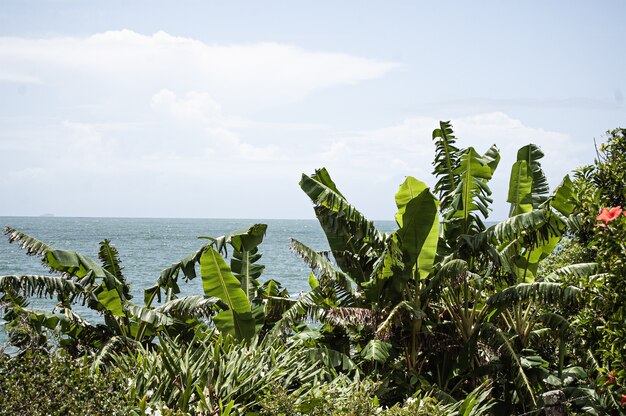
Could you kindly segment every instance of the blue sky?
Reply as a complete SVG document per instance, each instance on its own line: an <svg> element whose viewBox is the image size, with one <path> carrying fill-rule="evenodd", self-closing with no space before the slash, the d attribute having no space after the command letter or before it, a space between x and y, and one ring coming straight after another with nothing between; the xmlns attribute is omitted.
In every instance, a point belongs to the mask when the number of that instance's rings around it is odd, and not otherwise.
<svg viewBox="0 0 626 416"><path fill-rule="evenodd" d="M395 210L393 195L407 174L433 185L431 162L434 148L429 135L439 120L452 120L460 146L475 146L480 153L494 143L502 150L502 161L491 184L495 196L493 219L506 217L508 176L517 148L532 142L545 151L544 168L553 187L573 168L594 161L594 138L600 143L606 130L625 125L626 60L624 56L626 3L618 1L433 2L295 1L52 1L4 0L0 7L0 191L6 203L0 205L0 215L27 215L177 217L312 218L312 207L297 185L300 175L326 165L343 193L371 219L392 219Z"/></svg>

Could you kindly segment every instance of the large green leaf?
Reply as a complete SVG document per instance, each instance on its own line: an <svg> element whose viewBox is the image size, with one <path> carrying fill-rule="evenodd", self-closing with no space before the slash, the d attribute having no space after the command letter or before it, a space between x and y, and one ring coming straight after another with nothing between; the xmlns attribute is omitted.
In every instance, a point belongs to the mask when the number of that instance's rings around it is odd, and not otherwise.
<svg viewBox="0 0 626 416"><path fill-rule="evenodd" d="M571 215L575 207L572 197L573 197L573 184L569 176L570 175L566 175L561 183L557 187L554 192L549 201L551 207L558 211L561 215L567 216Z"/></svg>
<svg viewBox="0 0 626 416"><path fill-rule="evenodd" d="M474 149L470 147L465 151L461 157L460 163L454 173L459 175L460 181L455 192L455 196L452 205L454 209L449 217L456 218L462 218L465 222L469 221L471 212L478 210L486 217L488 214L488 204L493 201L488 196L492 193L486 185L486 181L492 178L493 169L488 160L483 159Z"/></svg>
<svg viewBox="0 0 626 416"><path fill-rule="evenodd" d="M433 161L434 169L433 173L438 179L434 189L438 194L442 210L447 211L451 205L454 198L454 192L457 187L458 180L458 176L454 173L459 164L460 158L460 151L455 145L456 137L454 136L452 127L450 123L441 121L439 127L433 131L432 137L435 142L436 149L434 163Z"/></svg>
<svg viewBox="0 0 626 416"><path fill-rule="evenodd" d="M532 200L532 176L529 170L528 162L525 160L518 161L513 164L511 172L507 202L511 204L509 216L512 216L531 211L533 209Z"/></svg>
<svg viewBox="0 0 626 416"><path fill-rule="evenodd" d="M220 312L214 319L216 327L222 332L231 334L238 339L249 339L254 336L255 328L255 322L252 316L249 300L242 289L239 281L232 273L230 268L220 254L213 247L207 246L200 257L200 272L202 279L205 296L219 298L228 306L228 310Z"/></svg>
<svg viewBox="0 0 626 416"><path fill-rule="evenodd" d="M108 288L104 281L94 292L99 304L102 305L102 308L98 307L97 309L104 311L108 311L115 316L123 317L126 316L122 296L116 287Z"/></svg>
<svg viewBox="0 0 626 416"><path fill-rule="evenodd" d="M130 288L122 272L123 268L121 265L121 261L119 257L119 251L112 245L108 239L106 239L100 243L100 248L98 253L98 257L102 263L102 267L119 281L122 285L125 299L131 299Z"/></svg>
<svg viewBox="0 0 626 416"><path fill-rule="evenodd" d="M533 144L529 144L519 149L517 155L517 162L513 165L510 179L509 194L507 201L511 203L510 216L528 212L539 207L547 198L547 194L549 191L549 185L538 160L543 158L544 154L539 147Z"/></svg>
<svg viewBox="0 0 626 416"><path fill-rule="evenodd" d="M371 339L366 345L361 352L364 359L381 363L385 363L389 357L392 345L388 342L383 341L376 339Z"/></svg>
<svg viewBox="0 0 626 416"><path fill-rule="evenodd" d="M350 204L338 190L327 171L323 167L310 176L303 174L299 185L315 205L315 213L326 235L331 250L339 268L360 283L368 280L374 264L384 249L386 235L378 231L372 222L368 220L354 207Z"/></svg>
<svg viewBox="0 0 626 416"><path fill-rule="evenodd" d="M265 266L256 263L262 256L258 251L258 247L262 242L267 228L267 224L256 224L249 228L249 229L234 233L227 240L235 251L231 257L231 269L240 282L242 288L249 299L255 296L253 292L259 285L258 279L264 271Z"/></svg>
<svg viewBox="0 0 626 416"><path fill-rule="evenodd" d="M85 276L91 272L93 277L98 278L104 278L107 276L105 271L98 263L87 257L73 251L65 250L49 250L45 255L43 260L46 265L56 271L69 274L80 278Z"/></svg>
<svg viewBox="0 0 626 416"><path fill-rule="evenodd" d="M489 212L489 206L492 201L490 197L491 191L487 185L488 181L492 176L500 160L499 150L494 145L482 157L471 147L461 151L457 149L455 153L455 167L450 173L444 169L447 165L440 166L441 170L436 169L435 173L440 179L434 190L439 190L442 215L444 222L444 242L451 248L459 237L464 234L473 234L484 230L484 225L477 212L486 218ZM450 184L454 184L455 189L448 189ZM445 184L445 192L439 188Z"/></svg>
<svg viewBox="0 0 626 416"><path fill-rule="evenodd" d="M396 218L399 228L397 232L400 242L401 250L408 255L409 268L415 268L421 279L426 278L432 269L436 253L438 240L438 215L437 202L424 183L412 177L407 177L395 197L398 210Z"/></svg>

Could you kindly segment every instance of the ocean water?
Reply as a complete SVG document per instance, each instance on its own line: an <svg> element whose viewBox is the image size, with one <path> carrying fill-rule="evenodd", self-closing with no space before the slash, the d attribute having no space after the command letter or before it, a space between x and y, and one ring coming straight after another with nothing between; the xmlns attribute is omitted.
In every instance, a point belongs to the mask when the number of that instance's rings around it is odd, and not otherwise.
<svg viewBox="0 0 626 416"><path fill-rule="evenodd" d="M263 256L258 262L266 266L260 281L271 279L279 281L293 296L309 289L307 281L310 271L301 259L289 249L292 237L318 251L328 249L327 241L317 220L256 220L234 219L165 219L143 218L74 218L52 217L0 217L0 225L15 228L50 245L55 248L73 250L96 260L100 241L107 239L118 249L122 263L124 275L130 284L135 303L143 303L143 290L153 285L163 269L194 252L207 241L196 238L200 236L218 237L232 231L249 227L256 223L268 224L266 236L259 249ZM43 265L38 257L30 256L15 243L9 244L6 237L0 240L0 275L31 274L49 274L48 269ZM182 295L202 294L202 284L199 278L186 283L180 283ZM51 310L56 302L49 300L32 300L31 306ZM100 317L89 309L77 307L81 314L91 322L97 321ZM376 222L380 231L391 232L395 227L395 221ZM0 330L0 342L4 341L4 334Z"/></svg>

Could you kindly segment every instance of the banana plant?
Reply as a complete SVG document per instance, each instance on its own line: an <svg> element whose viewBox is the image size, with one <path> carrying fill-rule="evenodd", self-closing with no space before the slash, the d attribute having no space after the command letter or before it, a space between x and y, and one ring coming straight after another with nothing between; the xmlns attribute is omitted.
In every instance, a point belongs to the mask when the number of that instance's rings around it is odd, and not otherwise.
<svg viewBox="0 0 626 416"><path fill-rule="evenodd" d="M44 265L57 274L49 276L37 275L0 276L0 291L4 293L3 301L15 316L27 314L32 322L39 322L38 328L59 329L66 337L63 342L76 345L82 343L99 350L108 342L121 338L148 343L160 331L175 333L187 331L209 319L217 329L238 339L250 340L263 324L265 308L272 309L274 316L287 308L288 304L277 300L289 298L286 291L278 291L276 283L261 286L257 279L264 267L255 263L260 257L258 250L267 226L258 224L248 229L238 231L210 241L195 252L162 271L156 285L146 290L143 305L133 303L117 250L108 240L101 242L98 255L99 263L82 254L67 250L58 250L24 233L8 227L9 242L19 242L28 254L40 256ZM20 294L27 296L57 296L56 315L30 309L16 301ZM199 266L204 295L179 298L178 274L182 272L184 279L188 281L196 277L196 266ZM91 325L73 311L72 305L79 302L102 314L105 324ZM227 254L226 243L234 248L230 267L219 252ZM165 302L157 306L152 305L155 299L161 300L161 292L165 293ZM252 314L251 299L257 310L256 321ZM274 296L269 301L262 297L271 292Z"/></svg>
<svg viewBox="0 0 626 416"><path fill-rule="evenodd" d="M389 344L383 339L401 317L405 316L410 322L408 340L399 347L409 359L409 367L415 367L420 341L419 336L426 306L422 294L434 264L439 232L438 203L424 183L409 176L400 187L395 197L398 210L395 216L398 229L389 235L379 232L372 222L368 220L345 199L325 169L319 169L312 176L304 175L300 185L314 203L315 212L326 235L333 256L337 262L338 270L333 267L328 256L314 251L299 242L294 242L292 248L317 272L312 291L296 303L286 317L316 309L323 309L327 313L319 316L323 321L350 327L361 334L355 336L361 339L358 349L365 360L384 362L389 356ZM358 328L370 328L364 332Z"/></svg>
<svg viewBox="0 0 626 416"><path fill-rule="evenodd" d="M561 283L534 282L539 261L552 251L564 233L572 212L571 183L567 176L551 196L539 161L543 154L535 144L522 147L512 169L508 199L512 206L510 218L489 227L485 226L492 200L488 184L500 161L499 151L493 145L482 155L472 148L458 148L450 122L442 122L432 135L436 146L435 168L437 201L423 183L408 177L396 195L398 230L388 235L381 233L343 196L324 168L309 176L303 175L300 185L313 202L316 215L328 240L331 253L316 253L298 241L293 247L313 269L312 290L295 303L285 319L314 315L331 329L338 324L349 331L353 346L368 360L382 363L394 356L403 356L407 371L428 371L439 386L453 392L459 387L476 385L481 379L475 375L492 367L485 360L485 342L502 352L501 362L508 362L511 370L517 374L515 388L536 407L533 372L541 373L543 362L524 352L534 333L564 323L556 313L538 308L542 294L575 292L563 288ZM537 296L515 301L507 296L515 290L524 291L522 284L534 284ZM527 361L537 362L538 367L525 371ZM330 261L335 258L337 269Z"/></svg>

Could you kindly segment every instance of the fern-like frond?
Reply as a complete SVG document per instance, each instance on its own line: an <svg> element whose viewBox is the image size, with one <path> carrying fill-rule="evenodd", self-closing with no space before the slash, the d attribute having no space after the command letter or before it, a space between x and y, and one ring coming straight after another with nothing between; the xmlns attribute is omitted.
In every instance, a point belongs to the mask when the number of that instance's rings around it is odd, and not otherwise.
<svg viewBox="0 0 626 416"><path fill-rule="evenodd" d="M8 239L9 243L17 242L20 246L22 248L26 250L28 255L39 255L41 256L54 249L52 247L41 241L24 233L13 228L7 226L5 229L5 234L8 235Z"/></svg>
<svg viewBox="0 0 626 416"><path fill-rule="evenodd" d="M544 278L544 281L551 282L563 282L569 279L579 280L593 275L598 272L599 267L597 263L579 263L563 267L554 271Z"/></svg>
<svg viewBox="0 0 626 416"><path fill-rule="evenodd" d="M498 292L491 296L487 301L487 305L494 308L504 308L520 302L525 302L530 301L545 304L552 304L571 305L577 303L579 294L581 293L581 289L574 286L564 286L560 283L544 282L536 282L532 283L521 283Z"/></svg>
<svg viewBox="0 0 626 416"><path fill-rule="evenodd" d="M452 203L454 190L457 188L458 176L454 173L460 162L460 155L459 150L455 145L456 139L450 122L439 121L440 127L432 132L432 138L435 142L435 158L433 163L434 167L433 173L438 179L433 189L438 195L441 209L446 210Z"/></svg>
<svg viewBox="0 0 626 416"><path fill-rule="evenodd" d="M173 323L172 319L166 314L159 310L155 309L151 309L146 307L135 305L131 303L127 303L124 308L129 316L137 320L157 327L169 325Z"/></svg>
<svg viewBox="0 0 626 416"><path fill-rule="evenodd" d="M511 342L507 334L501 331L496 327L490 324L484 324L481 329L481 336L486 342L489 345L497 351L501 358L510 363L515 375L513 380L520 394L524 394L531 400L534 407L538 406L534 397L533 388L522 366L521 359Z"/></svg>
<svg viewBox="0 0 626 416"><path fill-rule="evenodd" d="M131 299L130 288L122 272L123 270L118 250L112 245L108 239L103 240L105 241L100 242L100 246L98 254L98 257L101 261L103 268L114 277L117 281L121 283L121 286L125 299Z"/></svg>
<svg viewBox="0 0 626 416"><path fill-rule="evenodd" d="M32 296L43 297L53 297L55 294L65 298L80 296L83 294L83 288L73 281L67 278L59 276L33 275L6 275L0 277L0 292L12 291L16 293L20 293L28 297Z"/></svg>
<svg viewBox="0 0 626 416"><path fill-rule="evenodd" d="M196 317L194 318L210 317L216 313L214 308L217 304L222 310L227 308L220 299L213 297L206 297L199 295L195 295L191 296L186 296L171 300L155 309L155 311L170 315L174 317L181 318Z"/></svg>
<svg viewBox="0 0 626 416"><path fill-rule="evenodd" d="M358 282L368 279L371 272L372 265L384 248L386 236L377 230L373 222L366 219L355 207L351 205L337 189L326 169L320 169L310 176L303 174L299 185L309 197L315 206L315 213L326 235L331 250L339 268Z"/></svg>
<svg viewBox="0 0 626 416"><path fill-rule="evenodd" d="M327 281L335 281L347 291L347 292L352 293L354 292L353 283L349 276L335 268L326 255L319 253L297 240L292 238L290 249L301 257L303 260L312 270L322 282L322 284Z"/></svg>
<svg viewBox="0 0 626 416"><path fill-rule="evenodd" d="M333 307L325 315L327 322L332 324L346 327L350 326L351 327L362 326L372 328L376 326L377 318L372 310L368 308L350 307Z"/></svg>
<svg viewBox="0 0 626 416"><path fill-rule="evenodd" d="M123 270L119 256L118 250L112 245L108 239L106 239L99 243L100 247L98 254L98 258L100 259L105 270L106 270L114 276L119 280L123 282L126 280L122 272Z"/></svg>

